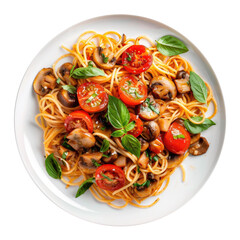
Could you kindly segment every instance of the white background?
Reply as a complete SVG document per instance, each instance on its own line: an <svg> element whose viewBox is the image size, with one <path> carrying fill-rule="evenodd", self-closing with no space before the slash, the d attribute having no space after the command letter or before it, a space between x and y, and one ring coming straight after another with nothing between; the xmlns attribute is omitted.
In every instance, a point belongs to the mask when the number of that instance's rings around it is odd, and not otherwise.
<svg viewBox="0 0 240 240"><path fill-rule="evenodd" d="M149 239L218 239L222 238L233 239L239 239L240 190L240 161L239 150L240 146L239 113L240 78L239 74L240 38L240 18L238 2L233 0L223 1L189 1L185 0L157 1L150 0L142 2L138 1L122 0L83 1L79 0L57 1L34 1L20 0L1 3L0 24L0 49L1 73L0 77L1 87L0 102L1 106L0 169L1 186L0 195L0 239L84 239L124 239L128 238ZM198 47L208 60L216 73L223 91L227 113L227 128L224 146L218 163L213 173L207 182L197 195L181 208L168 216L156 221L143 225L127 227L115 227L98 225L81 220L63 211L42 194L30 178L23 165L17 150L14 134L14 108L17 92L22 78L29 64L42 47L51 39L60 32L74 24L86 19L102 15L119 13L140 15L157 20L175 29L184 35Z"/></svg>

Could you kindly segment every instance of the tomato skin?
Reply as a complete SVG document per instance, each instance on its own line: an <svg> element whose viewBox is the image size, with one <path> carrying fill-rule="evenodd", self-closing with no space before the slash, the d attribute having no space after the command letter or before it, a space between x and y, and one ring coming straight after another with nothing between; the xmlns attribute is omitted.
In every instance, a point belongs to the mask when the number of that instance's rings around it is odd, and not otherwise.
<svg viewBox="0 0 240 240"><path fill-rule="evenodd" d="M123 52L122 57L122 63L125 69L129 72L135 74L139 74L147 70L151 67L153 60L153 59L152 55L148 52L146 47L142 45L134 45L132 46L131 46Z"/></svg>
<svg viewBox="0 0 240 240"><path fill-rule="evenodd" d="M143 123L141 119L138 117L140 116L130 113L130 121L128 122L135 121L135 127L130 131L127 133L133 135L135 137L137 137L142 133L143 129Z"/></svg>
<svg viewBox="0 0 240 240"><path fill-rule="evenodd" d="M191 138L189 133L183 126L176 122L173 122L169 128L168 132L166 132L163 138L163 142L165 147L171 152L175 154L184 154L189 147ZM178 134L180 134L184 135L185 138L181 138L175 139L172 137L174 136L173 134L174 132L178 132Z"/></svg>
<svg viewBox="0 0 240 240"><path fill-rule="evenodd" d="M104 89L100 84L89 82L85 83L84 83L79 86L77 91L77 95L80 107L87 112L92 113L99 112L104 110L107 108L108 100L108 96Z"/></svg>
<svg viewBox="0 0 240 240"><path fill-rule="evenodd" d="M96 184L101 188L108 191L114 191L119 189L125 185L125 175L122 169L119 167L115 165L111 164L105 164L99 167L98 167L95 173L95 176ZM112 181L110 181L104 177L104 175L112 179Z"/></svg>
<svg viewBox="0 0 240 240"><path fill-rule="evenodd" d="M164 149L164 146L161 136L160 136L157 138L151 142L150 142L149 146L149 150L152 152L156 153L157 154L161 153Z"/></svg>
<svg viewBox="0 0 240 240"><path fill-rule="evenodd" d="M118 86L118 89L119 95L121 99L126 105L130 106L134 106L144 102L147 97L147 87L140 81L139 81L132 76L126 76L122 78ZM136 89L135 90L135 91L132 90Z"/></svg>
<svg viewBox="0 0 240 240"><path fill-rule="evenodd" d="M75 111L69 114L65 120L64 125L67 132L70 132L76 128L83 127L83 128L87 128L90 133L94 132L93 131L93 123L91 118L87 112L80 110L79 111Z"/></svg>

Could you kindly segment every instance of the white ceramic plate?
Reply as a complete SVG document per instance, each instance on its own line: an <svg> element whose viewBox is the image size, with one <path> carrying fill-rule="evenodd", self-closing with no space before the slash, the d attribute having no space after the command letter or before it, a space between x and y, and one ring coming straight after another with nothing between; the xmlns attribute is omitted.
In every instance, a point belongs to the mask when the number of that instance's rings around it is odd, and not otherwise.
<svg viewBox="0 0 240 240"><path fill-rule="evenodd" d="M17 98L15 112L15 125L16 139L21 157L26 168L33 180L46 196L63 209L76 216L97 223L109 225L132 225L144 223L160 218L172 212L177 209L189 200L204 184L213 170L217 162L223 143L225 131L225 111L223 98L219 84L213 71L207 61L197 48L186 38L174 30L156 21L141 17L126 15L111 15L96 18L85 21L71 27L60 34L48 43L39 53L32 62L26 72L22 81ZM154 40L164 35L169 34L173 35L184 41L190 51L181 55L192 64L195 71L212 86L214 95L218 104L219 111L214 119L217 125L212 127L203 133L211 144L207 154L197 157L188 157L183 164L186 171L186 180L183 184L181 180L182 176L179 168L172 176L170 183L166 191L160 195L160 200L155 206L145 209L141 209L129 206L121 210L117 210L95 200L89 191L79 198L74 198L77 188L72 187L67 189L61 181L52 179L46 172L44 162L43 139L41 130L34 121L34 116L39 112L35 95L32 89L32 83L34 78L40 69L51 66L54 61L65 52L59 47L63 44L70 48L77 39L80 34L87 30L94 30L101 33L112 30L124 33L129 37L136 37L140 35L145 35ZM142 204L149 204L156 198L152 197Z"/></svg>

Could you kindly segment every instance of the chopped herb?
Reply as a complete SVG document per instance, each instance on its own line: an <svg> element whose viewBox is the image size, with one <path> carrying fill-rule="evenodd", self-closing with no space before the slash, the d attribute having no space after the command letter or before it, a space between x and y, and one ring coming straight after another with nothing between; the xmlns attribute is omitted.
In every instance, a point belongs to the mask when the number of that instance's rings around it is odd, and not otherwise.
<svg viewBox="0 0 240 240"><path fill-rule="evenodd" d="M63 153L61 158L65 160L68 154L68 152L67 151L63 152Z"/></svg>
<svg viewBox="0 0 240 240"><path fill-rule="evenodd" d="M88 62L88 66L93 67L93 63L94 62L90 61Z"/></svg>
<svg viewBox="0 0 240 240"><path fill-rule="evenodd" d="M72 68L71 68L69 76L72 77L73 72L75 67L75 66L74 64Z"/></svg>
<svg viewBox="0 0 240 240"><path fill-rule="evenodd" d="M106 128L106 126L102 127L100 128L103 132Z"/></svg>
<svg viewBox="0 0 240 240"><path fill-rule="evenodd" d="M157 162L159 158L156 154L152 159L153 160Z"/></svg>
<svg viewBox="0 0 240 240"><path fill-rule="evenodd" d="M130 53L127 52L128 58L127 56L127 61L132 61L132 55L131 57Z"/></svg>
<svg viewBox="0 0 240 240"><path fill-rule="evenodd" d="M91 159L92 162L94 166L98 167L102 165L95 160L96 159Z"/></svg>
<svg viewBox="0 0 240 240"><path fill-rule="evenodd" d="M140 173L141 171L140 172L140 168L137 164L137 172Z"/></svg>
<svg viewBox="0 0 240 240"><path fill-rule="evenodd" d="M86 101L86 103L90 103L97 95L97 93L93 93Z"/></svg>
<svg viewBox="0 0 240 240"><path fill-rule="evenodd" d="M143 95L141 95L136 91L138 90L135 90L135 94L137 98L138 99L143 98Z"/></svg>
<svg viewBox="0 0 240 240"><path fill-rule="evenodd" d="M148 180L143 183L144 184L135 183L132 185L138 188L141 187L149 187L150 183L150 180Z"/></svg>
<svg viewBox="0 0 240 240"><path fill-rule="evenodd" d="M56 81L57 84L59 84L61 80L59 77Z"/></svg>
<svg viewBox="0 0 240 240"><path fill-rule="evenodd" d="M104 63L107 63L109 59L110 58L106 57L103 53L102 55L102 58Z"/></svg>
<svg viewBox="0 0 240 240"><path fill-rule="evenodd" d="M63 139L63 141L62 146L70 150L74 151L74 150L68 143L68 139L66 138L66 134Z"/></svg>
<svg viewBox="0 0 240 240"><path fill-rule="evenodd" d="M101 176L104 176L102 177L110 181L114 181L112 179L103 173L101 173Z"/></svg>
<svg viewBox="0 0 240 240"><path fill-rule="evenodd" d="M131 82L128 80L127 82L130 87L131 83Z"/></svg>
<svg viewBox="0 0 240 240"><path fill-rule="evenodd" d="M102 157L107 157L105 158L111 157L105 154L103 154Z"/></svg>
<svg viewBox="0 0 240 240"><path fill-rule="evenodd" d="M75 87L71 85L64 85L61 87L65 90L66 90L72 94L76 94L77 92L77 91L76 87Z"/></svg>
<svg viewBox="0 0 240 240"><path fill-rule="evenodd" d="M177 134L179 135L173 135L173 139L184 139L186 137L182 134Z"/></svg>
<svg viewBox="0 0 240 240"><path fill-rule="evenodd" d="M127 66L127 64L123 64L123 66Z"/></svg>
<svg viewBox="0 0 240 240"><path fill-rule="evenodd" d="M148 106L149 110L150 109L157 114L161 113L160 112L159 109L157 109L154 105L153 101L151 102L150 103L150 98L147 98L145 101L145 102Z"/></svg>

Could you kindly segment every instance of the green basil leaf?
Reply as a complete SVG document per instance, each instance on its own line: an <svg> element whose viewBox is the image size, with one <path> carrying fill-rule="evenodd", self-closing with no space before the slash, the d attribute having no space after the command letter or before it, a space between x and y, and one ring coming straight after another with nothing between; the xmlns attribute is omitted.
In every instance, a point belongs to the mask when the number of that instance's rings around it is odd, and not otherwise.
<svg viewBox="0 0 240 240"><path fill-rule="evenodd" d="M135 125L135 121L133 121L129 123L125 128L125 129L127 132L132 130L133 128L134 130Z"/></svg>
<svg viewBox="0 0 240 240"><path fill-rule="evenodd" d="M68 92L72 94L76 94L77 92L77 91L76 87L75 87L71 85L63 85L62 87L63 89L68 91Z"/></svg>
<svg viewBox="0 0 240 240"><path fill-rule="evenodd" d="M48 156L45 161L46 170L48 174L52 177L56 179L61 179L62 172L61 167L57 161L54 157L54 154L53 153L49 155Z"/></svg>
<svg viewBox="0 0 240 240"><path fill-rule="evenodd" d="M117 98L110 95L109 94L108 112L108 117L109 121L112 125L114 127L118 129L120 128L124 128L129 122L130 118L130 116L129 112L127 108L123 102Z"/></svg>
<svg viewBox="0 0 240 240"><path fill-rule="evenodd" d="M119 130L117 130L112 133L111 136L114 137L121 137L122 136L127 132L123 129Z"/></svg>
<svg viewBox="0 0 240 240"><path fill-rule="evenodd" d="M97 76L105 76L105 75L104 71L98 68L90 66L86 67L82 67L78 68L73 71L72 77L76 79L84 79Z"/></svg>
<svg viewBox="0 0 240 240"><path fill-rule="evenodd" d="M140 173L141 173L140 167L137 165L137 172Z"/></svg>
<svg viewBox="0 0 240 240"><path fill-rule="evenodd" d="M125 149L136 156L137 157L139 158L140 157L140 153L141 145L138 139L131 135L127 134L128 135L123 136L122 140L122 144Z"/></svg>
<svg viewBox="0 0 240 240"><path fill-rule="evenodd" d="M185 136L182 134L178 134L180 135L173 135L173 139L185 139Z"/></svg>
<svg viewBox="0 0 240 240"><path fill-rule="evenodd" d="M100 149L100 152L106 152L109 148L110 144L108 140L104 139L102 143L102 145Z"/></svg>
<svg viewBox="0 0 240 240"><path fill-rule="evenodd" d="M179 54L184 53L188 51L188 49L184 43L182 41L177 38L170 35L166 35L162 37L157 41L157 48L159 52L166 56L174 56Z"/></svg>
<svg viewBox="0 0 240 240"><path fill-rule="evenodd" d="M59 84L61 80L59 77L56 81L57 84Z"/></svg>
<svg viewBox="0 0 240 240"><path fill-rule="evenodd" d="M78 197L86 192L92 185L95 181L95 178L93 177L91 178L90 178L84 181L79 187L75 197L77 198Z"/></svg>
<svg viewBox="0 0 240 240"><path fill-rule="evenodd" d="M149 187L150 184L150 180L145 181L143 184L135 183L132 185L138 187L136 188L143 187Z"/></svg>
<svg viewBox="0 0 240 240"><path fill-rule="evenodd" d="M104 63L107 63L109 59L110 58L106 57L103 53L102 55L102 59Z"/></svg>
<svg viewBox="0 0 240 240"><path fill-rule="evenodd" d="M107 179L109 181L113 181L113 179L112 179L103 173L101 173L101 176L103 176L103 178Z"/></svg>
<svg viewBox="0 0 240 240"><path fill-rule="evenodd" d="M110 158L109 157L111 156L109 155L103 154L102 157Z"/></svg>
<svg viewBox="0 0 240 240"><path fill-rule="evenodd" d="M202 132L202 131L206 130L210 127L214 125L216 125L217 124L210 119L206 118L205 118L204 122L200 124L195 124L188 120L189 119L184 119L184 125L189 132L193 134L197 134ZM200 122L202 119L203 118L198 116L196 117L190 117L195 121Z"/></svg>
<svg viewBox="0 0 240 240"><path fill-rule="evenodd" d="M89 61L88 64L89 67L93 67L93 62L91 61Z"/></svg>
<svg viewBox="0 0 240 240"><path fill-rule="evenodd" d="M149 107L150 109L157 114L161 114L160 113L159 109L155 108L150 102Z"/></svg>
<svg viewBox="0 0 240 240"><path fill-rule="evenodd" d="M189 79L192 92L193 92L194 98L198 101L202 103L206 103L207 97L207 88L204 82L199 75L197 75L194 71L193 73L191 70Z"/></svg>
<svg viewBox="0 0 240 240"><path fill-rule="evenodd" d="M157 161L159 160L159 158L156 154L152 159L152 160Z"/></svg>
<svg viewBox="0 0 240 240"><path fill-rule="evenodd" d="M72 68L71 68L69 76L72 77L75 66L74 64Z"/></svg>

